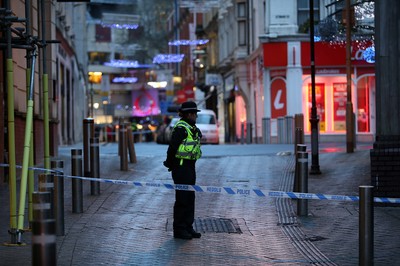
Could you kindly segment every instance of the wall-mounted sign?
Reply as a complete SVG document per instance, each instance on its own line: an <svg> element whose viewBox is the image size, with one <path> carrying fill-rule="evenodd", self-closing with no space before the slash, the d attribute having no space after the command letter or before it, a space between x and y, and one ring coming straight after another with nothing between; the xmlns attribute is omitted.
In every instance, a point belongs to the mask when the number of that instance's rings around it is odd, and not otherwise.
<svg viewBox="0 0 400 266"><path fill-rule="evenodd" d="M284 80L279 78L280 79L275 79L271 84L271 118L274 118L283 117L287 115L287 93L286 84Z"/></svg>

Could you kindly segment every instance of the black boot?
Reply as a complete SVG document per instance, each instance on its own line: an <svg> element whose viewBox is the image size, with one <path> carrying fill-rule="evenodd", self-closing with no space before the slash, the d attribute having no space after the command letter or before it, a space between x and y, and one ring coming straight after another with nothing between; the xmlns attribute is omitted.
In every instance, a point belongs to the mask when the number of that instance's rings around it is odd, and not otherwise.
<svg viewBox="0 0 400 266"><path fill-rule="evenodd" d="M176 238L190 240L193 238L193 235L187 231L185 230L180 230L178 231L174 231L174 238Z"/></svg>
<svg viewBox="0 0 400 266"><path fill-rule="evenodd" d="M201 237L201 233L196 232L193 228L192 228L188 230L189 234L191 234L192 238L199 238Z"/></svg>

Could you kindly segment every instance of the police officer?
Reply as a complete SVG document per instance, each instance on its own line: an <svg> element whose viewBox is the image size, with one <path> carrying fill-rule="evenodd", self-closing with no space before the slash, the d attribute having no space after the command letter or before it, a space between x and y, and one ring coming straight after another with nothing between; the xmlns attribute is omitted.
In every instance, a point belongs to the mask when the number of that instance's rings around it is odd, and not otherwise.
<svg viewBox="0 0 400 266"><path fill-rule="evenodd" d="M175 184L180 184L195 185L196 179L195 163L201 156L200 142L201 132L195 125L198 111L195 101L183 102L179 110L179 115L181 118L176 124L173 129L169 146L167 152L167 158L164 164L172 173L172 177ZM201 234L197 232L193 229L195 206L195 191L176 190L174 207L173 222L174 237L182 239L200 238Z"/></svg>

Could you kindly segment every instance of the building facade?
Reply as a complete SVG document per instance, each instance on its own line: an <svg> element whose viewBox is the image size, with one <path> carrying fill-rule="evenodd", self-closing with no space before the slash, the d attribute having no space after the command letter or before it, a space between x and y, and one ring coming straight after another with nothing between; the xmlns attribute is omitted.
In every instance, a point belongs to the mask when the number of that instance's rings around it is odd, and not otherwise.
<svg viewBox="0 0 400 266"><path fill-rule="evenodd" d="M205 15L216 14L217 18L218 46L218 57L217 68L223 79L218 100L219 120L226 142L235 142L260 143L265 140L263 120L271 121L270 130L271 142L277 142L278 128L278 118L291 117L303 113L306 141L310 135L310 108L311 86L309 16L310 10L309 1L297 0L286 0L244 1L219 1L219 7ZM314 0L313 12L316 24L314 34L316 39L315 52L317 99L320 137L321 141L344 141L346 137L346 112L342 110L347 98L346 57L344 35L344 1ZM355 120L355 128L358 141L372 141L375 130L375 75L373 55L374 50L373 33L373 11L368 14L371 9L370 3L365 4L357 1L351 11L352 23L351 98ZM205 19L205 29L211 20Z"/></svg>

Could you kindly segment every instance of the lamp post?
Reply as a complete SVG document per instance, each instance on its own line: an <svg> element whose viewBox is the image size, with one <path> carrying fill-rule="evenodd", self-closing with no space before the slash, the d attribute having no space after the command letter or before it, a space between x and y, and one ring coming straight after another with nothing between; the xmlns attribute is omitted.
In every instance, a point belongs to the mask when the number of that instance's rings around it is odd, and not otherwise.
<svg viewBox="0 0 400 266"><path fill-rule="evenodd" d="M312 99L311 116L310 120L311 126L311 144L312 156L310 174L321 174L319 163L319 151L318 142L319 120L317 116L316 100L315 89L315 60L314 37L314 1L310 0L309 2L310 8L309 6L310 28L310 53L311 75L311 83Z"/></svg>
<svg viewBox="0 0 400 266"><path fill-rule="evenodd" d="M346 115L346 149L347 153L353 153L355 144L354 134L355 132L354 123L353 108L351 96L351 86L352 82L351 77L351 25L350 0L346 0L346 18L345 16L346 24L346 68L347 90Z"/></svg>

